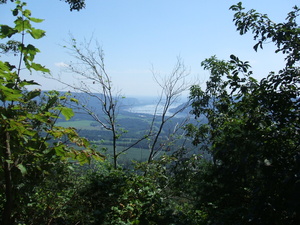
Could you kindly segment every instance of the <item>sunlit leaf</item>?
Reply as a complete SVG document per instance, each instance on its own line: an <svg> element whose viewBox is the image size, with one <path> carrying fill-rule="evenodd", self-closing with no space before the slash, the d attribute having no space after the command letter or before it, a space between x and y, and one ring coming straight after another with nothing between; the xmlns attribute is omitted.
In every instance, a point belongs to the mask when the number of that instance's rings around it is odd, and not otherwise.
<svg viewBox="0 0 300 225"><path fill-rule="evenodd" d="M5 86L2 86L1 84L0 88L0 92L1 100L4 101L18 101L20 97L22 97L21 91L19 90L12 89Z"/></svg>
<svg viewBox="0 0 300 225"><path fill-rule="evenodd" d="M20 82L20 86L22 87L28 85L41 85L39 84L33 80L27 81L28 80L24 80Z"/></svg>
<svg viewBox="0 0 300 225"><path fill-rule="evenodd" d="M66 154L64 149L63 146L64 145L57 145L59 146L55 146L55 149L54 147L57 156L64 157L65 157L65 153Z"/></svg>
<svg viewBox="0 0 300 225"><path fill-rule="evenodd" d="M74 113L72 109L67 107L60 107L61 114L65 117L66 121L67 120L71 119L74 115Z"/></svg>
<svg viewBox="0 0 300 225"><path fill-rule="evenodd" d="M44 19L35 18L33 17L28 18L31 19L29 20L36 23L40 23L44 21Z"/></svg>
<svg viewBox="0 0 300 225"><path fill-rule="evenodd" d="M22 174L22 175L26 175L27 173L27 171L23 164L18 164L17 167L20 171Z"/></svg>
<svg viewBox="0 0 300 225"><path fill-rule="evenodd" d="M78 99L72 98L70 98L70 101L74 102L78 104L79 103Z"/></svg>
<svg viewBox="0 0 300 225"><path fill-rule="evenodd" d="M30 15L31 17L31 11L27 9L26 8L23 12L23 15L28 18Z"/></svg>
<svg viewBox="0 0 300 225"><path fill-rule="evenodd" d="M50 73L50 70L46 68L47 67L40 65L42 64L35 63L31 63L31 66L34 70L43 72L44 73Z"/></svg>
<svg viewBox="0 0 300 225"><path fill-rule="evenodd" d="M33 38L35 39L39 39L43 37L43 35L44 37L46 32L44 30L32 28L30 29L32 30L28 31Z"/></svg>
<svg viewBox="0 0 300 225"><path fill-rule="evenodd" d="M17 18L19 19L15 20L15 25L16 23L15 29L19 32L21 32L25 30L29 30L31 29L31 25L29 20L24 20L21 18Z"/></svg>

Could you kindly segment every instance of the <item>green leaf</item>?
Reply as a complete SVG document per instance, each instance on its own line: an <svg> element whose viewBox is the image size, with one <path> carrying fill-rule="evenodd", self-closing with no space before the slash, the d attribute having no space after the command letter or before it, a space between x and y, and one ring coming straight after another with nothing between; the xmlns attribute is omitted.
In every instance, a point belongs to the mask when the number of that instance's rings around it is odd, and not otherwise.
<svg viewBox="0 0 300 225"><path fill-rule="evenodd" d="M41 90L40 89L36 89L34 90L29 92L26 96L27 101L31 100L36 97L40 95L41 94Z"/></svg>
<svg viewBox="0 0 300 225"><path fill-rule="evenodd" d="M28 18L31 19L29 20L36 23L40 23L44 21L44 19L40 19L32 17Z"/></svg>
<svg viewBox="0 0 300 225"><path fill-rule="evenodd" d="M14 163L13 160L4 160L7 162L5 163L12 164Z"/></svg>
<svg viewBox="0 0 300 225"><path fill-rule="evenodd" d="M77 155L76 160L80 163L78 164L82 165L90 163L91 158L84 152L81 152Z"/></svg>
<svg viewBox="0 0 300 225"><path fill-rule="evenodd" d="M22 98L22 95L20 91L19 90L15 90L2 85L0 85L0 92L1 100L4 101L18 101L21 96Z"/></svg>
<svg viewBox="0 0 300 225"><path fill-rule="evenodd" d="M13 15L13 16L17 16L19 11L17 10L19 9L15 9L12 11Z"/></svg>
<svg viewBox="0 0 300 225"><path fill-rule="evenodd" d="M69 99L71 100L69 101L74 102L78 104L79 103L78 99L72 98Z"/></svg>
<svg viewBox="0 0 300 225"><path fill-rule="evenodd" d="M36 55L36 53L40 52L40 50L31 44L29 44L25 47L23 47L24 54L29 54L30 56L29 58L31 62L33 60L35 55Z"/></svg>
<svg viewBox="0 0 300 225"><path fill-rule="evenodd" d="M105 156L99 153L94 153L96 154L92 154L92 158L97 161L104 161L105 157Z"/></svg>
<svg viewBox="0 0 300 225"><path fill-rule="evenodd" d="M9 63L0 61L0 70L1 74L0 72L1 76L0 74L1 77L6 77L4 78L10 79L8 78L12 76L10 74L11 69Z"/></svg>
<svg viewBox="0 0 300 225"><path fill-rule="evenodd" d="M29 18L31 15L31 11L27 9L26 8L23 12L23 15L27 18Z"/></svg>
<svg viewBox="0 0 300 225"><path fill-rule="evenodd" d="M13 35L17 33L18 31L6 25L1 25L0 28L0 38L9 38Z"/></svg>
<svg viewBox="0 0 300 225"><path fill-rule="evenodd" d="M24 20L21 18L17 18L19 19L15 20L15 25L16 23L15 29L19 32L21 32L28 29L30 30L31 29L31 25L29 20Z"/></svg>
<svg viewBox="0 0 300 225"><path fill-rule="evenodd" d="M63 157L64 158L66 154L65 149L64 151L63 145L57 145L59 146L55 146L54 148L57 156Z"/></svg>
<svg viewBox="0 0 300 225"><path fill-rule="evenodd" d="M26 80L22 80L24 81L21 81L19 85L21 86L19 87L23 87L27 85L40 85L40 84L32 80L28 81Z"/></svg>
<svg viewBox="0 0 300 225"><path fill-rule="evenodd" d="M32 70L33 69L37 71L40 71L44 73L50 73L50 70L46 68L47 67L40 65L42 64L35 63L31 63Z"/></svg>
<svg viewBox="0 0 300 225"><path fill-rule="evenodd" d="M53 109L59 110L61 113L65 118L67 120L71 119L74 115L74 113L72 109L67 107L56 107Z"/></svg>
<svg viewBox="0 0 300 225"><path fill-rule="evenodd" d="M27 32L35 39L39 39L43 37L44 37L46 32L43 30L39 29L31 28L31 30Z"/></svg>
<svg viewBox="0 0 300 225"><path fill-rule="evenodd" d="M60 100L64 100L68 97L64 96L59 97Z"/></svg>
<svg viewBox="0 0 300 225"><path fill-rule="evenodd" d="M74 113L72 109L67 107L63 107L63 109L61 111L62 114L66 119L67 120L71 119L74 115Z"/></svg>
<svg viewBox="0 0 300 225"><path fill-rule="evenodd" d="M23 164L18 164L17 167L20 171L22 174L22 175L26 175L27 173L27 171Z"/></svg>

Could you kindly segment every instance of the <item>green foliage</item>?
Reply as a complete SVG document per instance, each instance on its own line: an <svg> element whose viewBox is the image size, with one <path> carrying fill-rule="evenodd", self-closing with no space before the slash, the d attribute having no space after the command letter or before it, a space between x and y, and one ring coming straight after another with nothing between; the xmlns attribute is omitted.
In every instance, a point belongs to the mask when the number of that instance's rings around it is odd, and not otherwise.
<svg viewBox="0 0 300 225"><path fill-rule="evenodd" d="M1 183L0 208L2 216L1 224L5 225L25 222L26 214L32 205L41 207L47 211L44 207L43 203L36 203L41 200L33 196L44 194L34 189L47 179L55 174L59 169L59 163L66 162L71 159L76 160L81 164L89 163L92 158L99 160L103 160L103 157L90 148L88 141L78 135L74 128L63 128L55 126L55 122L61 113L68 120L74 115L73 110L64 106L69 96L60 96L57 91L48 92L43 98L40 89L28 91L26 86L38 84L33 81L21 80L21 70L23 62L29 71L34 70L45 73L50 71L40 64L34 62L35 57L39 50L31 44L25 45L24 40L25 34L29 34L33 39L40 39L45 35L45 31L32 27L31 23L41 22L43 20L31 17L31 12L27 9L25 9L26 3L16 1L16 7L12 12L16 19L13 27L5 25L0 25L0 39L11 38L19 34L21 35L20 42L10 42L3 48L7 53L10 49L14 52L18 51L20 60L18 65L12 65L8 62L0 62L0 98L1 102L0 113L0 133L1 141L0 147ZM41 97L39 102L35 99ZM32 223L35 223L32 217ZM70 144L68 146L65 141Z"/></svg>
<svg viewBox="0 0 300 225"><path fill-rule="evenodd" d="M71 200L76 194L77 187L81 184L81 179L73 170L74 165L67 162L62 162L61 160L57 160L54 167L48 168L45 175L41 176L40 174L36 173L35 179L24 179L17 189L23 194L18 194L16 201L19 203L15 206L18 213L15 216L15 220L17 224L58 224L68 211L66 209Z"/></svg>
<svg viewBox="0 0 300 225"><path fill-rule="evenodd" d="M171 193L170 188L167 184L169 179L166 175L165 166L171 162L167 158L162 161L153 162L151 168L147 168L147 175L140 175L132 171L114 170L112 164L102 164L91 170L88 170L83 182L79 188L76 196L69 205L70 209L68 214L65 218L65 222L72 224L79 222L82 224L167 224L202 224L203 218L199 211L195 212L188 203L179 202ZM148 164L137 165L138 169L145 170Z"/></svg>
<svg viewBox="0 0 300 225"><path fill-rule="evenodd" d="M236 12L234 16L234 21L238 31L242 35L251 30L254 35L254 40L258 41L253 48L257 51L258 47L263 48L263 44L271 40L277 47L276 53L281 52L286 55L287 66L293 66L300 59L300 55L298 51L299 42L299 35L300 31L297 22L297 18L299 15L299 9L296 5L291 12L289 12L285 23L276 23L269 19L266 14L261 14L252 9L245 13L241 1L237 5L230 6L230 9Z"/></svg>
<svg viewBox="0 0 300 225"><path fill-rule="evenodd" d="M296 22L298 7L288 14L286 23L275 24L268 17L251 10L245 13L241 3L231 7L232 11L237 11L234 18L237 28L241 34L251 31L258 42L253 48L262 47L266 40L270 39L277 47L276 51L287 55L286 60L286 67L277 73L273 72L259 82L254 79L248 62L244 62L232 54L229 61L219 60L214 56L206 60L201 64L211 73L205 92L198 86L192 86L191 91L193 113L196 117L205 116L208 122L197 127L190 125L186 128L190 136L194 137L194 143L209 151L213 158L205 173L199 173L199 189L195 190L199 198L198 207L205 210L208 214L208 222L214 224L299 224L299 193L295 190L299 189L299 158L300 154L299 143L299 70L297 66L299 59L298 50L299 42L298 37L299 27Z"/></svg>
<svg viewBox="0 0 300 225"><path fill-rule="evenodd" d="M27 9L23 9L27 4L16 0L17 7L12 11L13 15L18 18L14 22L15 26L11 27L7 25L0 25L0 38L2 39L6 38L10 38L16 34L22 34L22 40L24 40L25 33L29 33L34 39L39 39L45 36L45 31L32 27L31 22L38 23L44 21L33 17L31 17L31 12ZM20 53L24 63L27 69L31 71L32 69L43 72L47 73L51 72L48 69L41 65L33 62L36 55L39 51L36 47L30 44L29 43L26 47L23 42L18 42L10 40L7 43L4 48L2 43L2 48L7 52L12 49L15 53L18 50Z"/></svg>
<svg viewBox="0 0 300 225"><path fill-rule="evenodd" d="M99 168L88 175L84 185L80 189L76 199L72 206L71 212L69 215L74 222L78 220L83 224L139 224L139 220L147 220L144 214L153 215L155 204L159 199L158 191L153 186L152 181L142 176L134 175L133 173L127 174L120 170L114 170L109 163L107 168ZM74 205L79 208L73 208ZM141 223L145 225L150 223ZM81 217L84 213L85 217Z"/></svg>

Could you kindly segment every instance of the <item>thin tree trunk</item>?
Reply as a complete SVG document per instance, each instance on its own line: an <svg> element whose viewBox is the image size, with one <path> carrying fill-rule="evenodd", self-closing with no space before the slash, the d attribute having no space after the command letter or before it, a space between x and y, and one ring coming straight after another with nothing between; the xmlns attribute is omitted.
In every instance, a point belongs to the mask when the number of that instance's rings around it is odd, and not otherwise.
<svg viewBox="0 0 300 225"><path fill-rule="evenodd" d="M153 159L153 158L155 155L155 148L159 137L161 133L165 122L164 119L164 115L160 125L159 129L151 146L150 155L149 153L148 162L149 164Z"/></svg>
<svg viewBox="0 0 300 225"><path fill-rule="evenodd" d="M4 138L5 141L4 146L5 146L4 153L5 159L3 167L4 167L5 185L5 201L3 213L2 218L2 225L12 225L13 223L12 219L13 201L13 187L12 183L11 166L11 155L10 140L10 136L9 132L6 132L6 136Z"/></svg>
<svg viewBox="0 0 300 225"><path fill-rule="evenodd" d="M114 165L114 169L117 169L117 156L118 158L117 149L116 142L117 136L116 138L115 130L113 130L113 153Z"/></svg>

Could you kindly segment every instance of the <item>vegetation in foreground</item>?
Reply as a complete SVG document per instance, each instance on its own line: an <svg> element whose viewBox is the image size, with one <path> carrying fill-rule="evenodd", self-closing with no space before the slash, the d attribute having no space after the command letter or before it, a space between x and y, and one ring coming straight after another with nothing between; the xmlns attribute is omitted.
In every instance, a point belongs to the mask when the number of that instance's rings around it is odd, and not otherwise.
<svg viewBox="0 0 300 225"><path fill-rule="evenodd" d="M34 45L24 43L25 33L36 39L42 38L46 32L33 28L32 23L43 22L32 16L25 3L16 0L16 7L12 12L16 18L14 27L0 25L0 38L8 42L1 45L2 54L12 52L20 57L20 63L16 65L0 61L1 135L0 201L1 225L20 224L229 224L300 224L300 203L299 100L299 27L297 23L299 10L296 6L288 15L284 23L274 23L264 14L257 13L255 10L245 11L240 2L230 8L234 13L234 22L241 35L251 31L257 43L254 47L256 51L266 43L271 41L277 48L276 53L284 53L286 66L277 72L272 72L259 82L253 78L250 65L232 54L229 60L220 60L214 56L203 61L201 65L211 73L205 91L196 85L192 86L190 96L194 116L198 118L204 115L208 121L199 125L189 124L185 128L194 145L211 154L211 161L197 155L186 155L186 149L178 146L170 155L164 155L157 159L133 164L135 168L126 170L112 164L90 146L88 141L78 135L75 129L57 126L55 123L60 114L68 120L73 116L73 111L64 105L69 101L77 103L79 100L66 96L60 96L55 91L47 93L39 103L33 99L42 94L40 90L29 91L26 87L37 83L21 79L23 65L29 70L36 70L46 73L50 71L33 60L39 51ZM17 35L21 35L20 41L13 40Z"/></svg>

